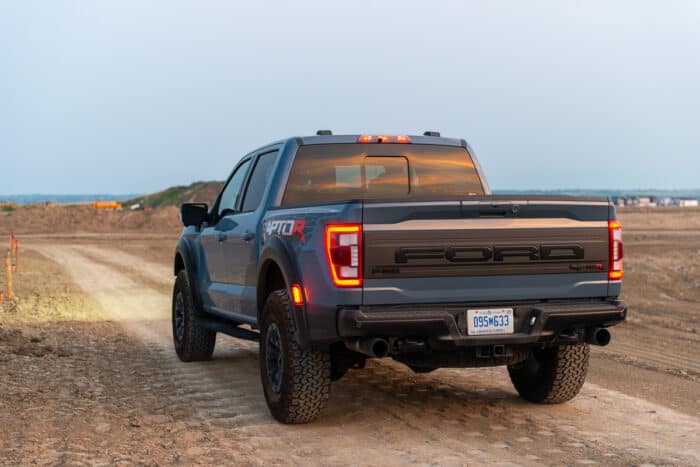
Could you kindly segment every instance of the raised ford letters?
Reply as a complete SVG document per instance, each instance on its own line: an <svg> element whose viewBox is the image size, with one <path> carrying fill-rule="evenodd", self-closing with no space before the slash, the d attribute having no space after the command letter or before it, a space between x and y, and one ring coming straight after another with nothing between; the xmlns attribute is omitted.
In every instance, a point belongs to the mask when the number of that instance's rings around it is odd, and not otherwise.
<svg viewBox="0 0 700 467"><path fill-rule="evenodd" d="M433 247L401 247L395 250L395 264L406 264L412 261L421 260L445 260L456 263L483 262L501 262L506 261L510 258L518 258L529 261L559 261L580 260L584 259L584 248L577 244L548 244L544 245L521 245L467 246Z"/></svg>

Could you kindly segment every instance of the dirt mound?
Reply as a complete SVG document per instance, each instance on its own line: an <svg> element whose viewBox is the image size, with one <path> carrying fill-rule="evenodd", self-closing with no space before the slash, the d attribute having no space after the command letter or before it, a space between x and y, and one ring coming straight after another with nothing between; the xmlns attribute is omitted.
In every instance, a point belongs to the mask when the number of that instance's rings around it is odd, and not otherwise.
<svg viewBox="0 0 700 467"><path fill-rule="evenodd" d="M169 206L179 206L184 202L205 202L211 205L222 187L223 183L218 181L208 181L206 182L195 182L187 186L174 186L161 191L124 201L124 206L129 206L137 203L147 207L158 208Z"/></svg>
<svg viewBox="0 0 700 467"><path fill-rule="evenodd" d="M39 234L62 233L77 233L88 232L93 233L126 232L178 233L182 226L179 220L179 206L184 202L206 202L211 206L222 186L222 182L210 181L208 182L196 182L186 186L177 186L158 192L122 202L126 209L122 211L97 210L88 205L60 205L56 206L34 205L18 206L14 209L0 212L0 235L11 232ZM128 206L138 204L149 209L130 211Z"/></svg>
<svg viewBox="0 0 700 467"><path fill-rule="evenodd" d="M18 234L28 233L37 234L91 232L101 233L133 231L139 232L168 233L177 233L182 227L179 218L179 209L174 206L168 206L150 211L101 211L85 205L63 206L50 207L42 206L20 206L15 211L0 213L0 234L7 234L12 231Z"/></svg>

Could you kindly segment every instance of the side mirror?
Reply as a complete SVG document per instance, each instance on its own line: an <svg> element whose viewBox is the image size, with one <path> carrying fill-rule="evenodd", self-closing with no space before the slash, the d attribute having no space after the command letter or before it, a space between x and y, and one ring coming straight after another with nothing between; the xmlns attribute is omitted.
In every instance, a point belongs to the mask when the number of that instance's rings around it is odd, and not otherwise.
<svg viewBox="0 0 700 467"><path fill-rule="evenodd" d="M208 219L208 205L205 203L182 203L180 210L180 218L184 226L198 226Z"/></svg>

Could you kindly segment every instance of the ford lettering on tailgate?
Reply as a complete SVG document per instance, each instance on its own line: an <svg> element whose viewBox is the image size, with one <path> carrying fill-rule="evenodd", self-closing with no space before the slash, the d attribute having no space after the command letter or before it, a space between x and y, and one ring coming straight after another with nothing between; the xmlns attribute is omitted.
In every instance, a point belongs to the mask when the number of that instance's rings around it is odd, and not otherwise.
<svg viewBox="0 0 700 467"><path fill-rule="evenodd" d="M446 260L454 263L500 261L505 261L509 258L519 258L531 261L546 261L579 260L584 258L584 249L581 245L573 244L550 244L547 245L462 246L453 246L441 248L403 247L396 249L394 257L396 264L405 264L417 260Z"/></svg>

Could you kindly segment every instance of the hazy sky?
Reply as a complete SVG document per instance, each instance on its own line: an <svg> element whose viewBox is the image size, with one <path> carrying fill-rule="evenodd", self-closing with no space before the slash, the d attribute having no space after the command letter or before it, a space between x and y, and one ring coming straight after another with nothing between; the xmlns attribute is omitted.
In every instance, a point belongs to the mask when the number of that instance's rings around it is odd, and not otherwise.
<svg viewBox="0 0 700 467"><path fill-rule="evenodd" d="M338 133L384 132L413 134L434 128L446 135L466 138L476 151L493 188L699 188L700 179L700 1L676 1L411 1L342 2L124 1L45 2L0 0L0 194L110 192L147 192L200 179L224 179L241 155L269 141L329 128Z"/></svg>

